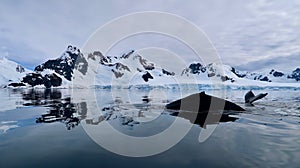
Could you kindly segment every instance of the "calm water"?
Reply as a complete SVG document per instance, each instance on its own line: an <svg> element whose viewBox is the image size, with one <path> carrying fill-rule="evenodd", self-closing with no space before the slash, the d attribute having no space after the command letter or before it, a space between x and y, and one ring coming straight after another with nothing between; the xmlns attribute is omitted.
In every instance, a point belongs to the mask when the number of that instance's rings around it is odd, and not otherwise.
<svg viewBox="0 0 300 168"><path fill-rule="evenodd" d="M254 93L267 92L270 94L266 98L256 103L254 107L245 107L247 112L223 115L219 124L213 121L204 123L206 116L199 116L194 124L187 118L177 117L174 113L164 110L164 104L189 94L188 91L183 92L175 89L161 89L134 89L130 90L122 89L86 89L70 90L66 89L58 90L14 90L6 89L0 90L0 167L80 167L86 166L105 167L111 166L126 167L266 167L300 167L300 94L299 89L255 90ZM115 130L132 137L147 137L155 135L169 128L177 119L183 126L191 126L190 130L182 140L170 149L156 155L145 157L128 157L116 154L105 149L96 143L95 139L91 138L88 129L95 129L108 137L113 136L109 130L100 129L104 123L108 123ZM226 90L226 98L243 106L243 97L247 90ZM203 142L198 141L200 132L213 127L217 126L211 136ZM137 144L132 150L125 145L123 151L138 150L147 150L147 146L141 146ZM126 144L123 139L112 139L111 143ZM161 141L154 141L149 147L157 145ZM207 90L207 94L213 94L213 90Z"/></svg>

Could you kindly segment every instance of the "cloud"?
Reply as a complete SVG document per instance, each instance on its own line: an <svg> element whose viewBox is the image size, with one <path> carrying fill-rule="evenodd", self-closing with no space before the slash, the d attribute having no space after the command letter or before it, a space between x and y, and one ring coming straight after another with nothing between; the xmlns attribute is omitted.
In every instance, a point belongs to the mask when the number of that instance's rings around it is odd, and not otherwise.
<svg viewBox="0 0 300 168"><path fill-rule="evenodd" d="M290 72L295 69L300 67L300 62L299 57L300 59L300 53L295 54L297 55L291 55L287 57L281 56L269 58L262 59L257 61L248 62L248 63L241 65L240 64L237 68L240 70L251 71L263 70L262 69L270 71L272 69L278 70L281 71Z"/></svg>
<svg viewBox="0 0 300 168"><path fill-rule="evenodd" d="M224 40L220 40L216 42L217 49L219 45L220 54L223 54L223 58L227 58L230 60L225 62L236 62L231 65L241 65L250 62L268 59L275 59L280 56L284 55L285 57L294 56L295 52L294 50L299 50L300 46L300 34L297 30L300 25L300 9L299 2L293 1L289 1L289 3L284 3L280 1L257 1L257 3L247 4L250 16L245 18L245 20L232 25L229 31L223 31L223 35ZM251 68L257 69L263 66L257 67L253 63ZM220 46L220 42L224 42L225 47Z"/></svg>
<svg viewBox="0 0 300 168"><path fill-rule="evenodd" d="M236 66L259 60L278 58L276 52L280 51L290 53L288 47L299 48L300 40L300 33L298 30L300 26L300 6L299 1L295 0L287 1L276 0L272 1L264 0L255 0L246 2L242 0L226 0L222 1L214 0L196 0L186 1L176 0L131 1L120 1L116 0L108 1L102 1L94 0L87 2L78 0L72 1L62 1L56 0L43 2L38 0L18 1L11 1L8 0L0 2L0 46L6 46L9 51L9 58L23 62L29 66L33 66L46 60L46 59L58 57L68 44L73 44L81 47L88 38L96 29L112 19L133 12L150 11L162 11L177 14L184 17L193 22L200 28L204 30L215 46L224 63ZM129 43L123 47L136 48ZM184 57L190 55L183 53ZM173 49L176 53L176 45Z"/></svg>
<svg viewBox="0 0 300 168"><path fill-rule="evenodd" d="M17 57L21 57L19 52L30 55L25 51L34 51L31 56L35 62L33 63L38 63L50 58L58 57L68 44L72 44L81 46L90 34L99 26L104 23L103 18L107 17L103 14L106 13L105 7L100 4L93 6L86 6L83 1L74 1L71 3L67 1L53 1L45 2L29 0L30 1L20 1L17 3L10 1L2 1L0 7L0 20L2 20L0 27L1 30L7 30L6 32L1 31L0 37L2 42L11 50L10 55L12 59L16 59ZM26 62L29 58L18 58L20 62L24 61ZM38 52L42 55L37 55Z"/></svg>

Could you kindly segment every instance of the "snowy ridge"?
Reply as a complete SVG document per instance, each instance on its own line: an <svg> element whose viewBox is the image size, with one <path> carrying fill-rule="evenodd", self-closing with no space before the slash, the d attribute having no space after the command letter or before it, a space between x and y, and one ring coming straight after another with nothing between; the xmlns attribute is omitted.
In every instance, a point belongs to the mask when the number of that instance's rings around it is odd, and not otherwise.
<svg viewBox="0 0 300 168"><path fill-rule="evenodd" d="M144 57L138 52L133 50L120 56L104 56L100 51L96 51L89 53L83 53L76 47L72 46L68 46L65 52L57 59L49 60L44 63L37 66L33 72L26 70L19 65L6 59L0 60L1 67L5 73L2 73L0 77L0 84L5 85L16 82L22 85L46 88L54 87L65 88L88 88L92 87L115 88L140 88L155 87L174 88L174 85L183 86L187 84L198 86L209 85L222 85L227 87L258 86L265 87L269 86L276 87L300 87L298 81L300 81L300 70L299 68L290 73L285 73L274 70L263 72L247 72L239 71L232 67L227 65L221 65L214 63L204 65L198 62L193 62L186 67L174 67L178 65L172 65L172 61L168 61L170 65L159 66L159 60L149 60ZM178 69L177 73L171 71L166 67L173 68L174 71Z"/></svg>
<svg viewBox="0 0 300 168"><path fill-rule="evenodd" d="M1 88L4 87L10 83L18 82L21 81L22 77L23 77L27 74L26 73L32 72L31 71L23 67L19 64L15 62L9 60L4 57L0 59L0 86Z"/></svg>
<svg viewBox="0 0 300 168"><path fill-rule="evenodd" d="M103 56L101 52L97 51L88 54L87 60L88 64L88 72L84 75L77 73L80 75L75 75L75 79L72 83L78 86L78 83L82 87L89 85L97 85L106 86L113 85L124 86L124 87L132 85L159 85L176 83L173 77L174 75L166 70L155 66L155 63L149 61L134 51L133 50L128 53L124 54L121 57ZM95 81L93 78L95 75ZM76 80L78 78L81 80Z"/></svg>
<svg viewBox="0 0 300 168"><path fill-rule="evenodd" d="M265 70L261 72L254 72L238 71L234 69L233 70L234 73L241 78L244 78L252 80L264 81L269 82L288 83L298 83L296 82L300 81L300 70L298 67L297 69L289 73L288 72L284 72L272 69L273 70Z"/></svg>
<svg viewBox="0 0 300 168"><path fill-rule="evenodd" d="M159 87L172 88L176 85L194 84L199 85L222 84L227 87L231 86L234 88L242 86L248 87L257 86L266 87L270 86L275 87L299 87L299 83L295 80L291 78L286 80L287 83L280 83L280 80L276 80L270 77L275 82L259 80L263 78L252 79L249 77L240 75L234 68L227 65L220 65L213 63L206 65L206 66L196 62L191 63L188 67L177 67L183 69L181 73L176 74L165 69L146 59L137 52L132 50L128 53L124 54L120 57L112 56L105 57L100 52L96 52L99 54L100 64L94 63L95 70L93 72L96 76L94 84L98 87L109 88L148 88ZM273 70L272 75L278 75L279 72ZM89 65L93 64L90 59L89 61ZM258 76L264 76L260 74L254 73ZM278 77L273 76L278 79Z"/></svg>

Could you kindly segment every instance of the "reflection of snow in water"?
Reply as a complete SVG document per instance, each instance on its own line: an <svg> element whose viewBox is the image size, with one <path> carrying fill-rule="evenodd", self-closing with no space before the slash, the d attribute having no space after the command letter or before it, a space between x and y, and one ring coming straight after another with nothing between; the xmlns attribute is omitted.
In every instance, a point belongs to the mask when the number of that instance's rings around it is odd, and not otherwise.
<svg viewBox="0 0 300 168"><path fill-rule="evenodd" d="M0 124L0 135L2 133L6 133L8 130L19 127L16 123L18 122L16 121L2 121Z"/></svg>

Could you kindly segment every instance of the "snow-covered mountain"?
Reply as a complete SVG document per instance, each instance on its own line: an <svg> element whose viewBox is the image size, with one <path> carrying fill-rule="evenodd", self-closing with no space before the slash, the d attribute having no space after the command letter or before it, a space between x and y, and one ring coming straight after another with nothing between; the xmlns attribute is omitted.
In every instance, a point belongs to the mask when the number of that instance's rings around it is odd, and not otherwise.
<svg viewBox="0 0 300 168"><path fill-rule="evenodd" d="M210 80L210 78L214 78L219 80L220 81L225 82L229 82L233 83L237 81L238 81L238 77L231 71L232 69L232 67L225 65L221 65L213 63L206 65L208 66L203 65L200 63L191 63L189 66L182 71L181 76L195 76L201 80Z"/></svg>
<svg viewBox="0 0 300 168"><path fill-rule="evenodd" d="M218 65L213 63L206 66L205 66L200 63L191 63L190 66L183 70L183 71L181 75L197 75L205 77L219 77L223 82L228 81L232 82L232 83L236 82L241 79L246 79L259 81L270 82L289 83L296 82L300 81L300 68L298 68L290 73L283 72L272 69L272 70L264 72L255 72L239 71L234 68L227 65ZM224 72L224 74L221 73Z"/></svg>
<svg viewBox="0 0 300 168"><path fill-rule="evenodd" d="M45 70L51 70L57 74L61 75L62 76L67 80L70 81L72 80L73 72L74 68L79 69L84 74L86 73L87 69L87 62L82 54L79 49L70 45L71 46L68 46L66 51L58 58L53 60L49 60L42 64L35 67L34 71L37 72L42 73L40 72L45 72ZM84 66L80 65L81 62ZM81 66L81 69L78 67Z"/></svg>
<svg viewBox="0 0 300 168"><path fill-rule="evenodd" d="M233 68L232 71L235 74L239 77L242 78L254 80L270 82L289 83L294 83L300 81L300 68L298 68L291 72L284 72L272 69L268 71L260 72L252 72L238 71Z"/></svg>
<svg viewBox="0 0 300 168"><path fill-rule="evenodd" d="M101 57L100 61L100 65L98 66L97 73L96 83L101 85L137 85L144 84L155 85L159 85L163 83L167 84L171 83L175 83L174 77L175 73L163 68L158 66L153 62L146 59L138 53L133 50L119 57L110 57L112 56L105 57Z"/></svg>
<svg viewBox="0 0 300 168"><path fill-rule="evenodd" d="M5 59L0 62L1 68L6 70L0 71L8 73L1 73L1 85L9 84L13 86L21 86L25 85L29 86L56 87L88 87L96 85L107 86L121 86L148 85L152 86L174 84L187 84L210 83L211 81L229 84L244 84L259 85L269 83L297 83L300 79L300 68L297 69L290 73L285 73L280 71L272 70L265 72L251 72L239 71L232 67L225 65L221 65L214 63L204 65L198 62L194 62L185 67L175 67L181 70L176 73L169 70L168 68L160 66L158 60L149 60L142 56L139 52L132 50L120 56L104 56L100 51L96 51L89 53L83 53L77 48L73 46L68 46L66 50L61 56L56 59L49 60L35 67L33 72L26 70L19 65Z"/></svg>
<svg viewBox="0 0 300 168"><path fill-rule="evenodd" d="M4 87L11 83L16 83L22 80L22 78L27 74L25 73L30 73L31 71L23 67L19 64L15 62L9 60L4 57L0 59L0 88Z"/></svg>
<svg viewBox="0 0 300 168"><path fill-rule="evenodd" d="M27 74L20 82L25 83L31 86L40 86L48 88L53 87L71 87L75 69L84 75L87 73L88 66L87 62L85 58L78 48L74 47L70 45L71 46L68 46L66 50L61 56L56 59L49 60L39 65L34 68L34 72Z"/></svg>
<svg viewBox="0 0 300 168"><path fill-rule="evenodd" d="M89 54L87 59L89 66L93 64L93 60L97 57L100 64L94 66L97 70L95 82L95 85L102 85L106 86L117 85L124 85L128 86L135 85L158 85L194 83L211 83L211 81L229 84L238 84L242 85L246 84L257 85L263 85L271 82L276 83L297 83L299 80L299 74L300 68L290 73L284 73L273 70L267 73L255 73L239 71L232 67L227 65L221 65L214 63L206 65L196 62L191 63L188 67L178 67L178 69L182 69L181 73L175 73L166 68L159 65L159 62L151 61L142 56L140 53L133 50L121 56L104 56L101 52L97 51ZM169 64L172 64L171 59Z"/></svg>

